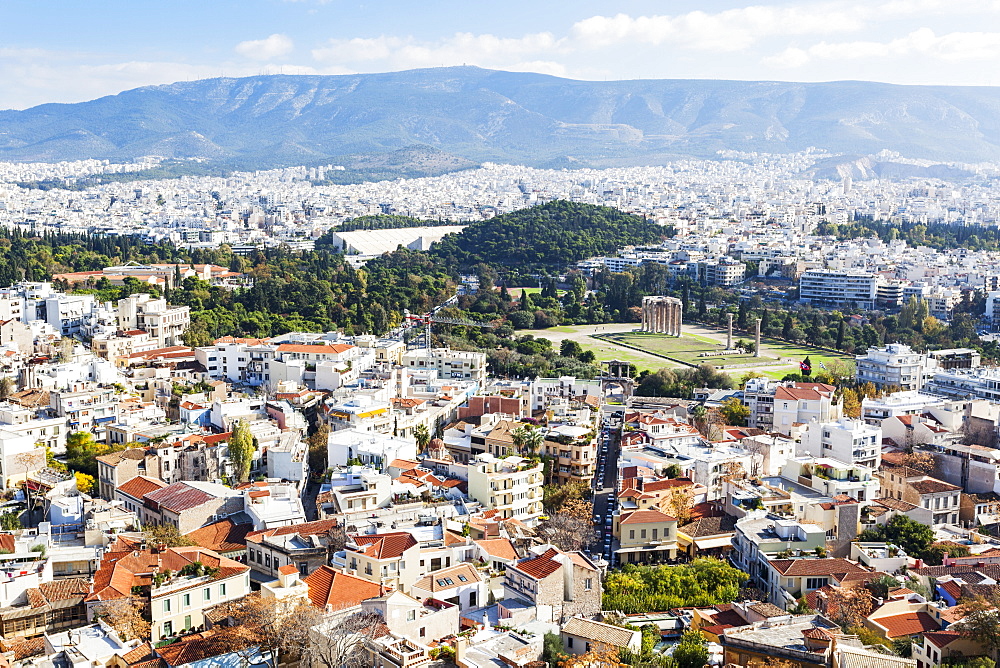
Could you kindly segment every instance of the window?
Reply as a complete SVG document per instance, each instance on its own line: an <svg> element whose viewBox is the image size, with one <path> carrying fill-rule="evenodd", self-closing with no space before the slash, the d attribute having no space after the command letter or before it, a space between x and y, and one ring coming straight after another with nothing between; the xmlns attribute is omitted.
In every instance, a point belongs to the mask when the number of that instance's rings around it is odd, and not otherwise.
<svg viewBox="0 0 1000 668"><path fill-rule="evenodd" d="M571 648L574 646L574 638L572 637L568 637L567 640L567 646Z"/></svg>
<svg viewBox="0 0 1000 668"><path fill-rule="evenodd" d="M172 622L168 621L163 624L163 636L169 636L173 635Z"/></svg>
<svg viewBox="0 0 1000 668"><path fill-rule="evenodd" d="M630 530L629 533L629 537L630 539L634 539L635 537L635 532L634 530Z"/></svg>
<svg viewBox="0 0 1000 668"><path fill-rule="evenodd" d="M170 599L164 599L162 602L162 608L164 613L170 613L171 611L171 603Z"/></svg>
<svg viewBox="0 0 1000 668"><path fill-rule="evenodd" d="M458 577L459 581L463 582L467 582L469 580L463 575L458 575Z"/></svg>
<svg viewBox="0 0 1000 668"><path fill-rule="evenodd" d="M641 533L640 537L645 540L647 531L646 529L641 529Z"/></svg>
<svg viewBox="0 0 1000 668"><path fill-rule="evenodd" d="M421 638L426 636L426 629L425 627L421 627L419 630L419 637L421 637Z"/></svg>
<svg viewBox="0 0 1000 668"><path fill-rule="evenodd" d="M221 596L225 596L226 594L226 583L220 583L219 587L220 595Z"/></svg>
<svg viewBox="0 0 1000 668"><path fill-rule="evenodd" d="M414 621L416 617L416 611L414 610L410 610L408 611L407 612L407 621Z"/></svg>
<svg viewBox="0 0 1000 668"><path fill-rule="evenodd" d="M210 588L204 588L203 593L203 600L206 601L210 601L211 599L211 592Z"/></svg>
<svg viewBox="0 0 1000 668"><path fill-rule="evenodd" d="M185 629L189 629L193 628L191 623L192 619L190 615L186 615L184 619L184 627Z"/></svg>
<svg viewBox="0 0 1000 668"><path fill-rule="evenodd" d="M183 595L183 606L188 608L191 604L191 598L190 593L187 593Z"/></svg>
<svg viewBox="0 0 1000 668"><path fill-rule="evenodd" d="M584 582L585 586L585 591L591 591L592 589L592 578L586 578Z"/></svg>
<svg viewBox="0 0 1000 668"><path fill-rule="evenodd" d="M815 578L807 578L806 583L806 589L818 589L824 586L828 583L828 578L824 577L819 577Z"/></svg>

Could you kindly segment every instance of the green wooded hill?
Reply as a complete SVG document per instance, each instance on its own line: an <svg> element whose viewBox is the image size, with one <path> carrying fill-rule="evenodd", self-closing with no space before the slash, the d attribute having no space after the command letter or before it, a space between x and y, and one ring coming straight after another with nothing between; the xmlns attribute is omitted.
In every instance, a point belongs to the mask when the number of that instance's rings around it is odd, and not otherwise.
<svg viewBox="0 0 1000 668"><path fill-rule="evenodd" d="M616 253L623 246L657 243L673 231L643 218L608 207L557 200L552 202L469 224L461 233L446 237L430 251L445 264L465 270L481 262L497 268L515 267L521 270L543 268L562 269L567 265L592 256Z"/></svg>

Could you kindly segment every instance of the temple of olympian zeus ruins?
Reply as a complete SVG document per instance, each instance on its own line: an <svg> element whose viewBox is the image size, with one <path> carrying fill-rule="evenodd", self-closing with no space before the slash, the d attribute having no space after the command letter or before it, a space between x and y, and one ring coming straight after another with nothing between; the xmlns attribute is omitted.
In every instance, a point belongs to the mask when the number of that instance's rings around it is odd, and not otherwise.
<svg viewBox="0 0 1000 668"><path fill-rule="evenodd" d="M663 334L680 337L683 314L682 300L674 297L660 296L645 296L642 301L642 326L641 331Z"/></svg>

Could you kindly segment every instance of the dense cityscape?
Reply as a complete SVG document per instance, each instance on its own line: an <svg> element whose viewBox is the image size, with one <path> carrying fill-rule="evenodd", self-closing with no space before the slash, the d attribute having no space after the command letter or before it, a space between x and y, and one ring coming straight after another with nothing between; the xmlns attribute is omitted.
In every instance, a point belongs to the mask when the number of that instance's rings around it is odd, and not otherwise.
<svg viewBox="0 0 1000 668"><path fill-rule="evenodd" d="M505 3L289 1L44 4L5 0L0 11L0 668L996 668L1000 659L1000 115L998 3L882 0Z"/></svg>

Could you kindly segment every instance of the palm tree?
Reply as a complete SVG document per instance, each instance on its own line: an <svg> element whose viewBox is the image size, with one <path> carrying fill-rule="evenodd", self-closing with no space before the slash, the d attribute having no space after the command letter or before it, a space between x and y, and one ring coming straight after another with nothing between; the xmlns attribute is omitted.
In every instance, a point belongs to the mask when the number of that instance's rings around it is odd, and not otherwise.
<svg viewBox="0 0 1000 668"><path fill-rule="evenodd" d="M525 425L519 425L518 427L511 431L512 444L515 450L518 454L522 454L525 446L526 440L528 437L529 431Z"/></svg>
<svg viewBox="0 0 1000 668"><path fill-rule="evenodd" d="M691 411L694 425L699 432L704 436L706 434L708 423L707 419L708 411L704 405L698 403Z"/></svg>
<svg viewBox="0 0 1000 668"><path fill-rule="evenodd" d="M425 452L430 440L430 436L429 431L426 425L421 424L414 428L414 432L413 432L419 452Z"/></svg>
<svg viewBox="0 0 1000 668"><path fill-rule="evenodd" d="M544 441L544 437L540 429L531 429L526 433L522 446L525 452L531 455L536 455L540 449Z"/></svg>

